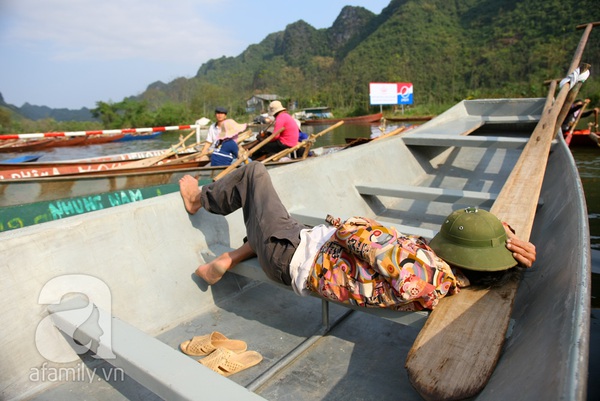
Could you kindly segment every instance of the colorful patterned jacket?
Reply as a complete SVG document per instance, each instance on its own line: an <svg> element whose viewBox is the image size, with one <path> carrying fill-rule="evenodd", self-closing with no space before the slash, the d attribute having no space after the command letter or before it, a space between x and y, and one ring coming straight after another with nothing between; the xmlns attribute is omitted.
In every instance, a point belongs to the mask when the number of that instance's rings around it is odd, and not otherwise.
<svg viewBox="0 0 600 401"><path fill-rule="evenodd" d="M326 298L336 301L366 307L378 307L409 311L428 309L433 309L442 297L459 291L457 280L448 264L436 256L423 238L416 236L406 236L398 233L394 228L386 227L371 219L356 217L349 219L341 225L340 220L328 216L326 220L337 228L336 232L321 248L316 256L308 280L308 288Z"/></svg>

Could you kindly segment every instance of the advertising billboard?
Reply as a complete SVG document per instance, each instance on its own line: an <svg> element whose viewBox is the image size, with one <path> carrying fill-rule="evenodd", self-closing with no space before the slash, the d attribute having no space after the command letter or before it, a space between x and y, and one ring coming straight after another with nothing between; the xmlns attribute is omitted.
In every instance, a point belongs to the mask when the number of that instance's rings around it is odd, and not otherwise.
<svg viewBox="0 0 600 401"><path fill-rule="evenodd" d="M370 83L370 105L413 105L413 87L412 83Z"/></svg>

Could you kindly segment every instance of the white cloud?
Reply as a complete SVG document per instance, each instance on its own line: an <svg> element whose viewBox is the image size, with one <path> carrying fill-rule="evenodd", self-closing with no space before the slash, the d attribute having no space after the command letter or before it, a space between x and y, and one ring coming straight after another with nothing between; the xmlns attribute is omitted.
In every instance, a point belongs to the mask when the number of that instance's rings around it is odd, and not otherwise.
<svg viewBox="0 0 600 401"><path fill-rule="evenodd" d="M219 2L212 0L193 1L143 0L105 1L85 0L10 0L4 11L14 14L12 18L15 22L5 30L6 39L17 41L30 48L43 47L52 51L54 60L72 60L81 61L101 59L105 60L140 59L150 61L176 59L180 61L196 62L223 55L228 49L239 46L234 41L221 40L218 44L213 40L216 36L227 38L218 20L211 19L211 12ZM197 11L202 8L206 9L205 13Z"/></svg>

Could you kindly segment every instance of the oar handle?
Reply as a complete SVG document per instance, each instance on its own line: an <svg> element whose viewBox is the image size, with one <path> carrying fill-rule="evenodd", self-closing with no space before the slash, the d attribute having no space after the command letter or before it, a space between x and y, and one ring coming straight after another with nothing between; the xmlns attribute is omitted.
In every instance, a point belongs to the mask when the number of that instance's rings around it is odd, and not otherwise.
<svg viewBox="0 0 600 401"><path fill-rule="evenodd" d="M166 158L176 153L176 150L190 137L195 134L195 130L192 130L187 136L179 141L174 147L172 146L169 150L158 156L137 161L132 162L120 167L114 168L116 169L137 168L141 167L145 167L153 165Z"/></svg>
<svg viewBox="0 0 600 401"><path fill-rule="evenodd" d="M557 132L557 124L561 124L564 119L561 112L571 88L570 82L565 83L555 98L556 82L552 82L550 87L542 115L522 153L492 207L490 211L503 221L510 222L517 230L521 239L528 240L531 233L536 208L547 162L551 142ZM571 74L580 63L589 35L594 24L587 24L572 61L567 75Z"/></svg>
<svg viewBox="0 0 600 401"><path fill-rule="evenodd" d="M383 139L393 136L394 136L404 131L409 127L406 126L402 126L390 132L374 138L374 142L375 141Z"/></svg>
<svg viewBox="0 0 600 401"><path fill-rule="evenodd" d="M236 168L257 150L261 148L278 135L282 132L284 128L281 128L263 140L257 145L250 149L247 153L240 157L233 163L215 177L213 181L217 181L218 180Z"/></svg>

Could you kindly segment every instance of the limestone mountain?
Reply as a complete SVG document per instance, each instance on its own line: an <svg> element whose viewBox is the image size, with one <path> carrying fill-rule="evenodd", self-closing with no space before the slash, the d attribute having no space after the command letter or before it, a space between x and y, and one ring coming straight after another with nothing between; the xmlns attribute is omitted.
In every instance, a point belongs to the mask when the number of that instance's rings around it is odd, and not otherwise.
<svg viewBox="0 0 600 401"><path fill-rule="evenodd" d="M361 7L346 6L330 28L317 29L301 20L287 26L283 31L272 33L259 43L251 45L238 56L213 59L201 65L195 77L189 79L181 78L167 84L153 84L140 98L152 102L176 101L186 103L199 115L215 104L225 104L242 113L245 99L257 93L275 93L296 102L301 107L324 105L352 110L368 108L368 82L413 82L416 102L448 104L469 97L532 97L545 96L544 80L560 78L565 73L582 33L576 25L600 20L600 9L594 0L573 1L549 0L392 0L379 16ZM593 65L600 65L600 33L593 30L584 55L584 61ZM600 102L600 84L590 79L582 92Z"/></svg>

